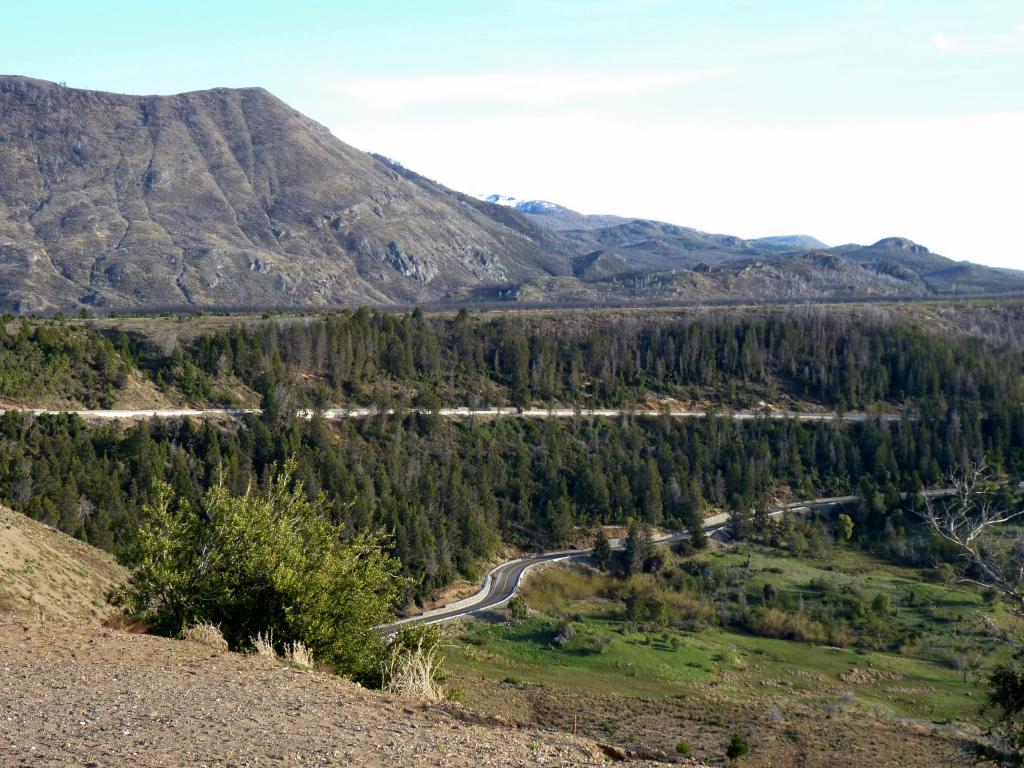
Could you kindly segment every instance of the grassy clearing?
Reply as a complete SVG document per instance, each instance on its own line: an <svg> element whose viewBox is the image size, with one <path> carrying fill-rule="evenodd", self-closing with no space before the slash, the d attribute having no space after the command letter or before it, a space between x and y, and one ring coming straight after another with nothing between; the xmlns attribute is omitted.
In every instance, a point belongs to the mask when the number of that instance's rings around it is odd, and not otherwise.
<svg viewBox="0 0 1024 768"><path fill-rule="evenodd" d="M920 571L897 567L855 550L837 547L827 563L795 557L768 548L744 548L700 555L699 565L745 574L741 586L705 598L719 616L737 601L741 590L753 606L769 582L780 606L802 600L809 613L822 601L821 585L871 604L878 593L889 595L890 609L883 617L867 614L849 619L850 646L845 648L760 636L721 621L699 629L641 627L625 619L622 580L578 568L551 568L530 579L523 593L535 613L519 625L472 622L446 656L454 680L472 705L565 725L572 705L594 735L619 741L642 740L670 752L681 737L692 741L696 756L712 759L735 728L751 734L755 748L744 764L765 764L768 744L777 758L787 739L805 765L823 764L832 739L860 739L855 747L876 765L923 765L954 753L953 736L975 728L984 694L983 672L1001 652L976 632L974 615L985 604L978 594L931 581ZM872 752L879 729L891 731L886 749ZM576 634L560 646L556 639L570 621ZM879 621L888 627L881 641L875 635Z"/></svg>

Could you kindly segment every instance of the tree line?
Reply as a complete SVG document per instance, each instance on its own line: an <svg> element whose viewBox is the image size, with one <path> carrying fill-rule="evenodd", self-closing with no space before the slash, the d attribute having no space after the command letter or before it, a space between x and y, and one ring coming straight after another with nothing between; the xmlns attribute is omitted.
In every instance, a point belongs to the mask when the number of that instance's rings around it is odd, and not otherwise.
<svg viewBox="0 0 1024 768"><path fill-rule="evenodd" d="M273 319L206 333L166 354L139 337L115 330L108 334L116 347L164 386L175 386L195 401L223 398L224 382L236 380L259 392L268 406L320 406L341 402L391 405L400 400L417 406L576 403L598 406L620 406L642 401L650 395L751 405L783 395L846 410L916 399L924 402L1020 398L1021 356L1016 353L993 354L991 347L968 337L932 332L913 321L850 313L803 310L595 316L591 314L475 316L464 310L452 317L378 312L365 309L282 320Z"/></svg>

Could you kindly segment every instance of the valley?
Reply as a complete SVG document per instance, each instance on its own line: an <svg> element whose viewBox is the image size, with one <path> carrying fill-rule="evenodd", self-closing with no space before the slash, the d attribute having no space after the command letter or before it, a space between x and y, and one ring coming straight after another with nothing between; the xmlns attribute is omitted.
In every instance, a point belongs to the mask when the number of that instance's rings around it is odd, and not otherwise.
<svg viewBox="0 0 1024 768"><path fill-rule="evenodd" d="M947 303L508 312L340 312L79 319L6 318L0 342L0 498L20 513L109 552L124 562L114 608L90 601L93 620L110 610L162 634L180 635L189 628L172 602L165 613L145 613L167 557L182 557L184 571L203 545L164 540L167 535L204 536L205 519L236 526L244 508L250 547L226 557L210 578L232 578L232 567L256 568L287 542L261 510L287 488L308 516L291 525L337 526L340 558L363 557L388 591L360 618L323 603L352 634L318 639L313 656L369 686L381 686L376 658L425 641L436 650L437 696L453 698L499 723L522 722L578 735L638 760L674 760L683 741L691 757L715 765L734 736L748 743L744 764L828 765L841 741L855 763L926 765L985 741L985 677L1010 657L977 619L1010 620L1004 603L954 581L955 559L923 528L927 504L948 504L948 472L973 455L994 460L999 503L1013 505L1024 457L1019 301ZM200 614L223 627L231 651L251 650L254 636L227 611ZM274 586L282 590L344 572L329 569ZM304 561L286 559L265 578L275 578ZM599 564L603 533L619 542ZM202 600L218 602L224 593L214 580ZM459 603L439 608L457 584ZM498 565L478 597L473 586Z"/></svg>
<svg viewBox="0 0 1024 768"><path fill-rule="evenodd" d="M1024 34L1020 3L688 3L657 0L517 0L513 3L119 2L5 5L0 117L0 763L25 768L391 768L656 768L1021 768L1024 764L1024 252L1019 235Z"/></svg>
<svg viewBox="0 0 1024 768"><path fill-rule="evenodd" d="M523 590L532 616L511 624L476 621L455 632L448 656L451 680L468 705L502 716L529 719L586 734L674 754L677 743L685 742L692 753L708 761L723 753L732 733L742 733L751 744L748 765L832 765L838 752L852 764L928 766L951 760L972 740L979 705L976 672L958 670L953 660L962 656L980 665L1003 657L999 646L979 633L971 616L979 596L932 581L926 573L898 567L840 547L829 552L825 563L820 554L798 556L784 548L756 545L750 555L745 544L678 562L695 574L688 562L721 574L721 592L703 591L700 603L685 603L667 594L667 618L634 618L624 601L630 590L651 588L640 576L621 584L587 566L551 567L529 578ZM886 633L864 646L856 634L877 632L879 620L870 607L851 619L851 636L841 644L767 636L768 625L741 629L724 616L761 609L765 583L774 587L773 600L815 615L828 590L870 603L878 593L893 595L893 614L884 620ZM570 624L575 629L569 641L555 641Z"/></svg>

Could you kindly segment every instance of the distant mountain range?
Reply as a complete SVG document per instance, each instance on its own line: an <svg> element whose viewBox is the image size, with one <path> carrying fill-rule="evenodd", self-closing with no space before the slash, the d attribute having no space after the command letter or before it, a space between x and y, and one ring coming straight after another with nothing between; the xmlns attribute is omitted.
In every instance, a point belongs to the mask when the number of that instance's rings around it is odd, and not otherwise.
<svg viewBox="0 0 1024 768"><path fill-rule="evenodd" d="M582 252L573 262L573 275L586 281L624 284L645 274L648 285L655 275L663 291L669 283L681 283L678 288L717 290L734 295L743 293L743 287L752 283L780 298L794 298L803 289L810 295L927 295L1013 292L1024 289L1024 272L955 261L930 252L927 248L902 237L886 238L869 246L850 244L832 247L809 235L785 235L746 240L728 235L713 234L658 221L606 215L586 215L549 201L525 200L494 194L482 198L488 202L513 208L532 221L574 242ZM713 286L686 276L674 281L664 273L677 274L682 269L710 278ZM839 277L830 290L826 283Z"/></svg>
<svg viewBox="0 0 1024 768"><path fill-rule="evenodd" d="M217 89L171 96L134 96L79 90L21 77L0 76L0 308L14 312L215 307L225 308L516 301L601 303L745 298L772 299L898 295L973 294L1024 289L1024 274L948 260L898 237L868 246L829 247L805 235L745 240L652 221L610 216L587 216L543 201L483 200L448 189L382 157L357 151L262 89Z"/></svg>

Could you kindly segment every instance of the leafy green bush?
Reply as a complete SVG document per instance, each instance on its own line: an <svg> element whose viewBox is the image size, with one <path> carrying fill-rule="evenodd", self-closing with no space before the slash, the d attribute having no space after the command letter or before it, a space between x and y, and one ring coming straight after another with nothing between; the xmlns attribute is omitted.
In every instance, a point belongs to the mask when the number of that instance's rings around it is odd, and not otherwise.
<svg viewBox="0 0 1024 768"><path fill-rule="evenodd" d="M221 485L208 490L196 513L177 509L168 485L156 488L156 501L145 509L143 527L129 561L134 569L128 581L112 593L113 602L160 634L177 635L184 627L203 621L219 625L232 649L241 649L251 637L268 632L282 648L299 640L311 649L317 659L334 666L341 673L365 679L378 674L383 644L374 627L389 618L401 584L398 561L382 553L379 535L361 533L343 541L341 528L327 521L321 511L322 499L311 501L292 480L295 464L291 461L261 491L250 487L242 496L233 496Z"/></svg>
<svg viewBox="0 0 1024 768"><path fill-rule="evenodd" d="M892 603L891 596L885 592L879 592L873 600L871 606L874 613L882 616L890 614L892 611Z"/></svg>
<svg viewBox="0 0 1024 768"><path fill-rule="evenodd" d="M692 749L688 741L682 740L676 744L675 751L679 754L685 757L689 757L692 753Z"/></svg>
<svg viewBox="0 0 1024 768"><path fill-rule="evenodd" d="M526 600L521 596L517 595L508 603L508 611L510 619L514 622L519 623L523 621L528 617L529 611L529 607Z"/></svg>

